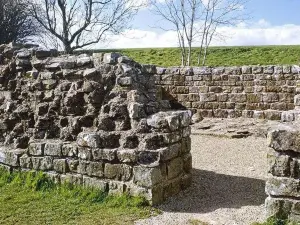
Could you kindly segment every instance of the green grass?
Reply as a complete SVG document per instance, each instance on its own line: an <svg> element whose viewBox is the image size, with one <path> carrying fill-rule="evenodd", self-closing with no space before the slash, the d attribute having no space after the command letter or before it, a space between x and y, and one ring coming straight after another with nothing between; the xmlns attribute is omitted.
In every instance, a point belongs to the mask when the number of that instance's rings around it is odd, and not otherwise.
<svg viewBox="0 0 300 225"><path fill-rule="evenodd" d="M296 223L290 222L286 219L282 219L271 217L269 218L268 218L266 222L262 223L254 223L251 225L299 225L299 223Z"/></svg>
<svg viewBox="0 0 300 225"><path fill-rule="evenodd" d="M300 60L300 46L248 46L246 47L210 47L208 53L207 61L206 65L211 66L230 66L253 65L266 65L289 64L299 64ZM160 66L178 66L181 64L180 57L180 50L177 48L146 48L144 49L119 49L97 50L90 50L90 52L120 52L123 54L128 56L138 62L144 64L154 64ZM198 49L194 47L192 56L193 60L193 65L196 65L196 62Z"/></svg>
<svg viewBox="0 0 300 225"><path fill-rule="evenodd" d="M209 223L203 222L197 219L189 219L188 221L188 225L209 225Z"/></svg>
<svg viewBox="0 0 300 225"><path fill-rule="evenodd" d="M41 173L23 172L10 173L0 169L0 224L80 224L132 224L135 220L148 217L157 214L157 211L147 206L144 199L137 197L130 197L126 195L114 196L109 196L105 193L94 189L89 189L65 184L61 185L54 184L50 179Z"/></svg>

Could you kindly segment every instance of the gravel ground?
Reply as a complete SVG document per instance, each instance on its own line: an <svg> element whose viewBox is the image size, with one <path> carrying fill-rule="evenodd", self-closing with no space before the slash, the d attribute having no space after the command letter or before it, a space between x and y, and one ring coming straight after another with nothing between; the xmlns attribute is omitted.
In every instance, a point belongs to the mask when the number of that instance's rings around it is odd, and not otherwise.
<svg viewBox="0 0 300 225"><path fill-rule="evenodd" d="M137 221L136 224L143 225L147 224L160 225L191 224L191 221L200 221L215 225L248 225L254 222L259 222L265 220L264 209L264 200L266 196L264 192L265 180L267 176L267 165L266 154L268 149L266 145L266 139L262 138L249 137L244 139L232 139L210 136L192 135L193 176L193 183L191 187L177 196L170 199L164 204L158 207L164 212L161 215L144 220Z"/></svg>

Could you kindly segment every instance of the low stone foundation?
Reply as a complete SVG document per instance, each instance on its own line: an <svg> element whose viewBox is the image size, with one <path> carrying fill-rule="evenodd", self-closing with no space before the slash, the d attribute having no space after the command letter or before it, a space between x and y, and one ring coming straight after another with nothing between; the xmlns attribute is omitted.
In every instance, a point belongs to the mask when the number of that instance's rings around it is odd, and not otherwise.
<svg viewBox="0 0 300 225"><path fill-rule="evenodd" d="M268 138L269 145L272 149L268 155L270 177L268 179L266 185L266 192L269 196L266 200L266 207L268 216L275 216L281 218L287 218L293 221L300 222L300 148L300 130L296 127L281 127L269 133Z"/></svg>
<svg viewBox="0 0 300 225"><path fill-rule="evenodd" d="M190 115L186 111L166 112L155 114L147 119L147 123L155 132L143 134L139 134L132 132L83 132L79 134L76 142L65 142L59 139L45 140L31 140L27 149L15 149L3 146L0 150L0 165L10 169L19 170L29 169L34 170L43 171L57 182L69 182L80 185L97 187L112 194L127 192L132 195L137 195L145 197L152 204L156 204L160 203L168 197L176 194L190 185L191 179L192 158L190 153L191 147L189 120Z"/></svg>
<svg viewBox="0 0 300 225"><path fill-rule="evenodd" d="M36 170L45 172L58 182L68 181L72 183L88 186L95 186L110 193L120 193L127 192L132 195L142 195L152 204L158 204L168 197L177 193L190 185L192 165L190 131L191 111L173 111L168 101L162 100L160 90L155 85L155 67L148 65L141 65L124 56L116 53L73 56L69 55L57 56L57 52L41 49L35 46L27 47L19 45L0 46L0 166L13 170Z"/></svg>
<svg viewBox="0 0 300 225"><path fill-rule="evenodd" d="M283 112L296 109L300 105L300 101L295 97L299 92L299 66L265 65L267 66L251 66L229 67L173 67L165 68L157 67L156 84L162 87L165 95L164 98L168 99L178 107L184 107L194 112L198 112L204 117L231 118L241 117L272 120L280 120ZM293 116L290 111L288 120L290 121ZM282 119L284 120L288 119L286 115Z"/></svg>

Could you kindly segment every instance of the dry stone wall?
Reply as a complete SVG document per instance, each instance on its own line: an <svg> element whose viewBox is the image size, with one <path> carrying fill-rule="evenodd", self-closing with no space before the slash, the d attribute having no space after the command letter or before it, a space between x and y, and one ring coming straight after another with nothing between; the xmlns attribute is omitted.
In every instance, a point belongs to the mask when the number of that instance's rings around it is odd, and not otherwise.
<svg viewBox="0 0 300 225"><path fill-rule="evenodd" d="M173 101L175 106L191 109L194 112L198 111L204 117L210 117L233 118L237 117L262 118L273 120L280 120L282 112L296 109L294 104L299 105L299 101L293 99L298 92L297 85L299 85L299 66L243 66L241 67L218 67L214 68L206 67L198 67L182 68L178 67L166 68L157 68L156 84L164 89L164 98ZM290 113L284 116L285 120L290 120L295 115Z"/></svg>
<svg viewBox="0 0 300 225"><path fill-rule="evenodd" d="M42 170L58 182L66 181L87 186L95 186L111 193L120 193L127 192L133 195L141 195L147 198L151 204L158 204L168 197L189 186L191 182L191 156L190 123L191 115L190 111L172 111L169 102L160 98L161 94L155 85L155 67L147 65L141 65L124 56L114 53L86 55L58 55L57 51L41 49L37 46L24 46L12 44L0 46L0 166L13 170Z"/></svg>
<svg viewBox="0 0 300 225"><path fill-rule="evenodd" d="M269 177L266 184L266 192L269 196L266 200L266 207L268 216L274 216L285 219L289 219L296 222L300 222L300 133L299 126L289 126L281 127L269 133L268 136L269 147L271 147L268 157L269 165Z"/></svg>

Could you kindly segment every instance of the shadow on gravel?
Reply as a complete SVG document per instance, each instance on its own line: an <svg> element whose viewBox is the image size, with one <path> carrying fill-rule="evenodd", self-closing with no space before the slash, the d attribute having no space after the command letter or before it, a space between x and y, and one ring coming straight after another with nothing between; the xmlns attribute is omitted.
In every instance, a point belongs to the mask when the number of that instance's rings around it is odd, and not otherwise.
<svg viewBox="0 0 300 225"><path fill-rule="evenodd" d="M220 208L239 208L243 206L257 206L263 204L266 197L264 190L265 188L265 180L243 177L220 174L214 172L201 170L197 169L193 169L192 173L193 175L193 182L190 188L169 200L164 204L158 207L164 211L173 212L198 213L205 213L213 211Z"/></svg>

